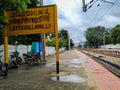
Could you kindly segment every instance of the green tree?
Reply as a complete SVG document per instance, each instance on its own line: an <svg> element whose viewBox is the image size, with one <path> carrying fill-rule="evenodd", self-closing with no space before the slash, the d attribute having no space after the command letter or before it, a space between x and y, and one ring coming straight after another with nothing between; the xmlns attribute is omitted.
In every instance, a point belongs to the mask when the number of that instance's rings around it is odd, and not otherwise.
<svg viewBox="0 0 120 90"><path fill-rule="evenodd" d="M64 41L64 48L65 46L68 50L68 38L69 40L68 35L68 31L64 29L61 29L59 32L59 36L60 40Z"/></svg>
<svg viewBox="0 0 120 90"><path fill-rule="evenodd" d="M120 25L116 25L112 30L111 36L113 44L120 43Z"/></svg>
<svg viewBox="0 0 120 90"><path fill-rule="evenodd" d="M105 44L111 44L111 34L105 34Z"/></svg>
<svg viewBox="0 0 120 90"><path fill-rule="evenodd" d="M3 11L6 10L16 10L22 12L22 11L26 11L27 9L27 4L30 4L30 0L0 0L0 12L1 10L0 19L0 23L8 23L8 22L7 18L3 15Z"/></svg>
<svg viewBox="0 0 120 90"><path fill-rule="evenodd" d="M68 31L64 29L61 29L59 32L60 35L59 35L61 39L67 39L68 41Z"/></svg>
<svg viewBox="0 0 120 90"><path fill-rule="evenodd" d="M46 46L50 46L55 47L56 43L55 42L55 38L52 38L46 41Z"/></svg>
<svg viewBox="0 0 120 90"><path fill-rule="evenodd" d="M38 2L39 4L38 0L30 0L30 3L28 4L28 8L31 7L37 7Z"/></svg>
<svg viewBox="0 0 120 90"><path fill-rule="evenodd" d="M106 28L105 35L105 44L111 44L112 43L111 32L112 28Z"/></svg>
<svg viewBox="0 0 120 90"><path fill-rule="evenodd" d="M70 46L72 49L75 45L72 39L70 39Z"/></svg>
<svg viewBox="0 0 120 90"><path fill-rule="evenodd" d="M59 33L59 37L61 41L62 40L64 43L64 45L62 45L68 49L68 42L69 40L68 39L70 38L68 34L68 31L64 29L61 29ZM72 39L70 39L70 46L73 47L74 47L74 43Z"/></svg>
<svg viewBox="0 0 120 90"><path fill-rule="evenodd" d="M55 41L55 34L53 33L51 33L47 35L48 39L46 41L46 46L51 46L55 47L56 42ZM58 34L59 38L58 36L59 40L59 48L65 47L66 45L66 40L61 39L60 34L59 32Z"/></svg>
<svg viewBox="0 0 120 90"><path fill-rule="evenodd" d="M17 10L19 12L23 12L21 11L25 12L27 9L28 8L33 7L37 7L38 1L39 0L3 0L5 1L1 0L0 1L0 12L1 10L0 17L0 25L1 29L0 27L0 30L4 30L2 29L1 28L5 28L3 27L5 23L9 23L9 20L3 15L3 11L6 10ZM40 41L40 34L38 35L29 35L21 36L23 35L13 36L9 36L9 44L14 44L16 40L17 41L18 41L19 44L31 44L32 41ZM2 40L0 43L2 44L3 42Z"/></svg>
<svg viewBox="0 0 120 90"><path fill-rule="evenodd" d="M4 11L5 10L16 10L20 12L28 10L27 9L27 4L30 4L30 0L0 0L0 29L1 35L0 33L0 38L3 38L4 25L5 23L9 23L9 21L6 16L5 17L3 13ZM3 40L0 40L0 44L3 44ZM11 43L12 43L12 39L14 38L10 38Z"/></svg>
<svg viewBox="0 0 120 90"><path fill-rule="evenodd" d="M63 29L62 29L61 30L60 29L58 34L59 38L59 48L66 47L68 48L68 31ZM48 39L46 42L46 45L49 46L55 46L55 35L56 34L52 33L47 35ZM74 47L74 44L72 39L70 39L70 43L71 47Z"/></svg>
<svg viewBox="0 0 120 90"><path fill-rule="evenodd" d="M85 31L85 35L89 45L89 47L93 47L96 48L100 45L103 44L103 40L105 29L106 28L101 26L97 26L95 27L91 27L86 30L88 31Z"/></svg>

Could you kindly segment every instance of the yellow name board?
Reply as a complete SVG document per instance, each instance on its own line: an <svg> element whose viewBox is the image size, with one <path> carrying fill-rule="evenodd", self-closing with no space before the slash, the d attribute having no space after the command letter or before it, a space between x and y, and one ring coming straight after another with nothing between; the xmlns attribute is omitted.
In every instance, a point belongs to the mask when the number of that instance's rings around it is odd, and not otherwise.
<svg viewBox="0 0 120 90"><path fill-rule="evenodd" d="M55 32L55 31L57 27L57 14L56 5L52 5L48 6L44 6L35 8L30 8L25 12L10 11L6 11L4 12L5 16L7 16L9 20L9 24L6 24L5 27L5 35L18 35L31 34L35 34L46 33Z"/></svg>

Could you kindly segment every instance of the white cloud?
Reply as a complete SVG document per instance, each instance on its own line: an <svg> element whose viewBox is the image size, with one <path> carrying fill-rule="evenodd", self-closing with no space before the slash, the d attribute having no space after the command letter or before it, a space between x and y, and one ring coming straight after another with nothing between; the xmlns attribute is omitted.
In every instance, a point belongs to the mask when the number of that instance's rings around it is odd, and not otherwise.
<svg viewBox="0 0 120 90"><path fill-rule="evenodd" d="M70 37L74 40L75 43L77 43L81 41L85 41L84 32L88 27L93 26L99 25L106 26L107 28L112 26L112 27L116 25L116 24L120 24L120 11L119 13L120 5L120 0L117 0L118 1L113 5L108 3L104 3L99 1L95 4L88 10L84 13L82 10L82 0L43 0L45 1L45 5L53 4L57 4L58 14L58 24L59 30L62 29L66 29L70 33ZM85 0L86 2L86 4L90 2L92 0ZM108 0L106 1L115 2L116 0ZM100 5L98 8L97 5L100 4Z"/></svg>
<svg viewBox="0 0 120 90"><path fill-rule="evenodd" d="M78 0L77 1L76 3L75 0L70 0L72 1L68 0L55 0L55 4L56 2L58 9L58 13L59 11L59 10L63 12L63 13L66 18L66 19L70 19L66 21L69 21L65 23L74 24L82 23L80 22L82 21L77 19L80 18L81 18L80 15L77 14L76 10L76 8L77 10L76 5L79 5L77 4ZM60 23L61 23L61 22L60 21Z"/></svg>

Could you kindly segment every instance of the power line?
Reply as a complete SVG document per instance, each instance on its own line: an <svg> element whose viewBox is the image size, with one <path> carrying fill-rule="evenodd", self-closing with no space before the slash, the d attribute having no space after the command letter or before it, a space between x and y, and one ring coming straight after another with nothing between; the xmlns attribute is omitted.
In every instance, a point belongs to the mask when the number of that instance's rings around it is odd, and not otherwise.
<svg viewBox="0 0 120 90"><path fill-rule="evenodd" d="M92 26L95 20L96 17L97 19L97 15L100 10L100 8L97 10L96 11L94 14L94 17L92 18L90 22L90 26Z"/></svg>
<svg viewBox="0 0 120 90"><path fill-rule="evenodd" d="M118 0L116 0L112 6L105 11L107 12L104 12L104 14L98 19L97 23L97 25L99 21L104 17L106 13L111 10L117 1Z"/></svg>
<svg viewBox="0 0 120 90"><path fill-rule="evenodd" d="M96 4L97 1L100 1L106 3L114 4L114 2L110 2L105 0L92 0L87 4L85 4L85 0L82 1L84 1L83 4L84 2L83 8L84 10L83 11L85 12L89 9L95 4ZM98 11L97 9L94 15L93 13L94 16L93 19L90 20L90 25L88 26L90 26L96 21L97 21L97 24L101 19L107 12L106 13L105 13L97 20L94 19L97 18L97 14L99 13L100 9L100 7ZM97 3L97 7L101 6L100 5L100 3ZM108 11L110 9L106 10Z"/></svg>
<svg viewBox="0 0 120 90"><path fill-rule="evenodd" d="M97 17L98 11L100 11L100 9L96 11L97 12L93 15L96 17L92 17L94 18L89 22L92 24L88 25L91 26L94 22L95 20L97 25L101 19L105 16L108 11L110 11L117 1L117 0L113 2L111 2L103 0L96 0L96 1L100 1L105 2L112 4L112 6L106 10L102 16L97 20L94 19ZM95 2L95 0L92 0L92 3L94 1ZM89 3L88 2L88 4L89 4ZM98 8L98 5L97 6ZM91 22L92 22L93 23L91 23Z"/></svg>

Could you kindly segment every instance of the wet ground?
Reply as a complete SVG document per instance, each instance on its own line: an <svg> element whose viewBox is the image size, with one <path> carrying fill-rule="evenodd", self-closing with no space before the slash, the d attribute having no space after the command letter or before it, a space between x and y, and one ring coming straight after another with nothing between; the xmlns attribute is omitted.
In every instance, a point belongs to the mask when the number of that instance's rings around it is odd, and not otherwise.
<svg viewBox="0 0 120 90"><path fill-rule="evenodd" d="M52 73L56 71L55 55L49 56L47 58L47 63L43 65L38 64L36 65L30 65L23 64L22 67L21 67L17 69L11 69L9 70L9 74L7 78L5 79L4 80L1 76L0 79L0 90L97 90L97 88L94 82L94 81L86 69L84 63L87 63L85 58L81 57L78 57L80 56L76 54L74 50L69 50L71 51L67 51L60 53L59 57L60 59L60 72L69 72L69 75L65 75L55 76L51 75Z"/></svg>

